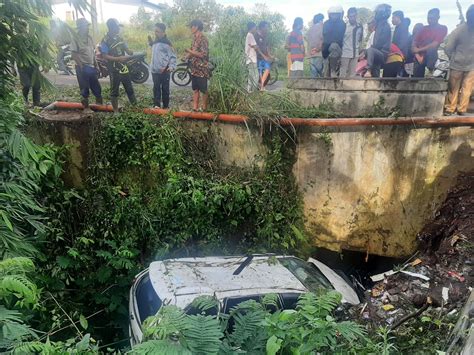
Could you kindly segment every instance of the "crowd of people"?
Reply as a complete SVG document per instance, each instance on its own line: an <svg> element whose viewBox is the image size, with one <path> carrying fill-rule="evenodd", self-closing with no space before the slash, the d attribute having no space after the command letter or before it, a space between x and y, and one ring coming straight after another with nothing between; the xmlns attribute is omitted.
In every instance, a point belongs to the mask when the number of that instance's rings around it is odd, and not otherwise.
<svg viewBox="0 0 474 355"><path fill-rule="evenodd" d="M344 21L344 9L340 6L333 6L328 11L328 19L324 22L324 14L316 14L308 31L303 36L304 20L298 16L294 21L292 31L285 42L288 53L288 66L290 78L303 77L305 58L309 61L312 78L333 77L349 78L358 76L368 78L381 76L386 78L405 77L422 78L433 73L438 57L438 51L448 34L448 28L440 23L440 9L434 8L428 11L427 20L428 24L417 23L410 34L411 21L401 10L393 11L389 4L382 4L375 7L374 16L368 23L369 36L364 36L364 28L358 21L358 10L353 7L347 10L347 21ZM466 22L460 25L448 38L445 51L450 60L449 92L446 101L445 113L449 115L454 113L466 114L474 83L474 5L471 5L466 14ZM249 23L245 46L248 70L248 91L254 91L258 85L260 90L264 90L273 58L270 54L267 38L268 30L268 23L264 21L257 26L253 23ZM389 23L390 17L393 29Z"/></svg>
<svg viewBox="0 0 474 355"><path fill-rule="evenodd" d="M345 22L343 8L339 6L330 7L326 22L323 14L316 14L308 31L303 36L304 20L298 16L294 21L292 30L287 39L285 47L288 51L288 61L289 77L294 78L303 77L305 60L309 61L312 78L333 77L381 77L408 77L423 78L427 72L432 74L438 57L438 50L448 34L448 28L440 23L440 10L435 8L428 11L427 26L417 22L410 33L410 19L400 10L392 12L391 5L381 4L376 7L373 18L368 23L368 35L364 35L364 28L358 21L358 12L356 8L349 8ZM466 12L466 22L457 27L448 38L445 50L450 59L449 89L445 110L446 114L466 114L474 82L474 4ZM127 63L132 52L120 34L120 23L111 17L106 23L108 31L98 47L100 56L106 60L110 78L110 96L114 112L118 112L119 87L122 83L131 105L137 103ZM73 37L70 46L73 60L76 64L76 73L84 107L88 110L90 91L94 95L98 104L103 103L101 86L97 78L95 46L89 32L90 23L82 17L76 21L77 35ZM263 21L258 24L248 22L245 44L245 56L248 72L247 91L265 90L274 58L269 45L269 22ZM176 69L177 57L172 45L167 37L165 23L156 23L154 38L149 37L152 55L150 68L153 84L154 107L169 108L170 96L170 73ZM203 22L194 19L189 25L193 38L192 46L185 51L185 58L189 63L193 94L193 111L207 110L208 100L208 81L210 77L209 58L209 43L203 32ZM35 104L39 102L39 84L32 79L37 71L19 67L20 77L23 87L23 94L26 101L31 87L33 88L33 100ZM393 31L388 21L391 17Z"/></svg>

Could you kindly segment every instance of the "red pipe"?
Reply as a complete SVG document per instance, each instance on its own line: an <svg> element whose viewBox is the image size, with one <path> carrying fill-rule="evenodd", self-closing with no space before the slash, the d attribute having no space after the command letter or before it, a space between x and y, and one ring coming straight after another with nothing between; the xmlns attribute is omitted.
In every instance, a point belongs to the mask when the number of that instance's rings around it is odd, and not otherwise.
<svg viewBox="0 0 474 355"><path fill-rule="evenodd" d="M457 117L429 118L418 117L410 118L389 119L387 118L334 118L330 119L310 118L283 118L278 121L282 126L313 126L336 127L362 126L401 125L414 125L435 126L458 125L474 125L474 116L467 117L465 116L455 116ZM249 121L249 117L243 115L227 114L215 114L207 112L203 112L171 111L166 109L156 108L146 108L142 111L146 114L159 115L164 115L170 113L176 118L188 118L200 120L215 121L234 123L245 123ZM56 101L44 109L83 109L83 105L79 103L66 102ZM113 112L112 105L100 105L90 104L91 110L106 112Z"/></svg>

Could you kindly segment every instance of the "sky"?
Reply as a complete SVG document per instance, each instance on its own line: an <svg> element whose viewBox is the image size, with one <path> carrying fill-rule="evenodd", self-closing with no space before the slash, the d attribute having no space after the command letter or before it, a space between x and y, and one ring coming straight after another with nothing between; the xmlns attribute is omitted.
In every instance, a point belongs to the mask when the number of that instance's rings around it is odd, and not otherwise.
<svg viewBox="0 0 474 355"><path fill-rule="evenodd" d="M240 6L244 7L247 11L251 12L255 3L265 3L272 10L279 12L285 16L285 24L290 30L294 17L303 17L305 23L310 22L314 14L321 13L326 15L329 7L335 5L340 5L346 10L353 6L374 9L376 5L385 0L353 0L333 1L285 0L215 0L223 5ZM426 23L426 13L430 8L437 7L441 9L441 18L440 23L447 25L450 31L454 29L459 21L458 11L456 5L456 0L395 0L386 2L392 5L392 11L399 10L404 11L406 17L410 17L412 21L412 25L418 22ZM110 17L114 17L122 22L127 23L131 15L137 13L137 6L120 5L108 3L104 0L97 0L98 3L102 2L103 14L104 20ZM68 5L55 5L54 8L56 16L61 19L65 20L65 13L68 9ZM460 0L464 13L474 0ZM154 2L160 2L172 5L173 0L155 0ZM99 13L99 22L101 21L101 17Z"/></svg>

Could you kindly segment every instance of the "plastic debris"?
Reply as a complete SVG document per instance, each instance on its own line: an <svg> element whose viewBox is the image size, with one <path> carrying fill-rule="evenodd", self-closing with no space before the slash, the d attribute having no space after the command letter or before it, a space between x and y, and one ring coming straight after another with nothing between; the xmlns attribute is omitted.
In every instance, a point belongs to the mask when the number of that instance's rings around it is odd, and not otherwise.
<svg viewBox="0 0 474 355"><path fill-rule="evenodd" d="M449 271L448 274L450 276L457 279L461 282L464 282L465 280L464 276L460 275L460 274L453 271Z"/></svg>
<svg viewBox="0 0 474 355"><path fill-rule="evenodd" d="M386 304L382 306L382 310L383 309L387 312L394 309L395 307L391 304Z"/></svg>
<svg viewBox="0 0 474 355"><path fill-rule="evenodd" d="M449 288L445 287L444 287L442 289L442 297L445 303L448 302L449 298Z"/></svg>
<svg viewBox="0 0 474 355"><path fill-rule="evenodd" d="M413 265L413 267L422 263L422 260L418 258L414 260L411 264L412 267Z"/></svg>
<svg viewBox="0 0 474 355"><path fill-rule="evenodd" d="M389 271L382 273L371 276L370 277L373 282L378 282L384 280L385 277L393 275L397 273L398 273L398 271L390 270Z"/></svg>
<svg viewBox="0 0 474 355"><path fill-rule="evenodd" d="M401 272L410 276L419 278L424 280L429 282L430 278L426 276L419 273L415 273L403 270Z"/></svg>

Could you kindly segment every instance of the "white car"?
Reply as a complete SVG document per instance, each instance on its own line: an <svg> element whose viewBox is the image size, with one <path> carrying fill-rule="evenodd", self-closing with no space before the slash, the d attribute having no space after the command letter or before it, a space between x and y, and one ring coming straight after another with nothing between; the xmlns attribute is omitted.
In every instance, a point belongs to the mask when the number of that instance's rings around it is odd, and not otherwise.
<svg viewBox="0 0 474 355"><path fill-rule="evenodd" d="M359 299L355 291L341 276L321 262L311 258L306 262L293 256L259 255L246 256L183 258L152 262L149 268L137 275L130 291L129 309L130 313L130 335L132 345L140 343L143 337L141 325L146 318L155 314L163 304L171 304L186 310L197 297L205 295L214 296L220 303L220 312L228 313L231 308L243 301L251 299L257 300L265 294L277 294L279 298L281 309L290 309L295 307L298 297L303 293L316 291L321 288L334 289L342 294L343 302L355 305L360 303Z"/></svg>

